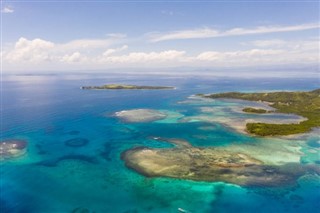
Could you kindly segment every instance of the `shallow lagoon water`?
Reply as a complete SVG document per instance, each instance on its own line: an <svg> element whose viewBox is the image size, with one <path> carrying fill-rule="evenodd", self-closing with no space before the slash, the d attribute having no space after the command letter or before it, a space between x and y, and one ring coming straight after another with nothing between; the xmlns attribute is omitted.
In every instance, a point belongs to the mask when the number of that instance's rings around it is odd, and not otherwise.
<svg viewBox="0 0 320 213"><path fill-rule="evenodd" d="M126 168L120 158L121 152L134 146L169 147L173 145L155 141L149 137L182 138L197 146L223 146L264 147L264 151L260 156L273 162L280 162L284 159L294 162L319 164L319 147L315 146L320 139L317 131L297 137L287 138L265 138L253 137L240 133L218 122L207 122L199 120L192 122L181 122L180 119L197 116L202 113L200 107L211 107L215 109L226 109L216 112L227 118L237 115L248 116L228 109L239 106L237 101L219 101L203 103L186 103L191 95L199 93L234 91L312 90L317 88L319 82L315 79L254 79L148 76L118 75L93 77L87 76L54 75L50 76L16 76L12 75L3 77L3 105L1 112L3 125L1 131L3 139L15 138L27 140L29 145L27 154L19 158L1 162L1 206L4 212L67 212L71 212L77 208L86 208L96 212L142 212L179 212L179 208L192 212L318 212L317 206L320 199L320 180L318 176L311 174L301 177L295 185L272 188L255 187L248 188L220 182L216 183L200 182L162 178L146 178ZM170 115L166 119L148 123L125 123L113 116L115 112L141 108L160 110ZM153 91L122 91L116 90L100 91L80 90L79 87L85 85L98 85L106 83L125 83L147 85L163 85L176 86L177 90ZM88 142L78 146L65 146L66 141L80 138Z"/></svg>

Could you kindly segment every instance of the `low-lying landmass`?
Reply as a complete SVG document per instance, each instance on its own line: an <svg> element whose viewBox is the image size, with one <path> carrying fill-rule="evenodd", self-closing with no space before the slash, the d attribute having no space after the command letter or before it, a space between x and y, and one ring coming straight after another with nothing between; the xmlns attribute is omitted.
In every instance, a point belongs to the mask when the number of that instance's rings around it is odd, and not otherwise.
<svg viewBox="0 0 320 213"><path fill-rule="evenodd" d="M106 84L108 85L96 86L82 86L81 89L88 90L102 90L119 89L133 90L137 89L152 90L170 89L175 89L175 87L169 86L143 86L133 85L115 84Z"/></svg>
<svg viewBox="0 0 320 213"><path fill-rule="evenodd" d="M224 98L239 99L253 101L259 101L268 102L270 106L276 109L275 113L290 113L299 115L308 119L299 123L285 124L255 123L247 123L246 128L249 133L261 136L265 136L288 135L308 132L309 131L316 127L320 127L320 89L311 91L307 92L281 92L259 93L243 93L235 92L212 94L203 95L202 93L198 95L205 98Z"/></svg>
<svg viewBox="0 0 320 213"><path fill-rule="evenodd" d="M147 177L166 177L195 180L198 181L221 181L244 186L279 186L288 184L292 184L300 177L309 172L320 174L319 167L312 165L302 165L298 163L288 163L281 165L268 165L256 158L248 154L223 147L208 147L206 148L193 146L186 141L179 139L172 139L154 138L154 139L174 144L175 148L159 148L137 147L124 151L121 156L124 161L126 166Z"/></svg>
<svg viewBox="0 0 320 213"><path fill-rule="evenodd" d="M267 110L258 108L247 107L241 110L244 112L251 113L255 113L259 114L268 113L268 111Z"/></svg>

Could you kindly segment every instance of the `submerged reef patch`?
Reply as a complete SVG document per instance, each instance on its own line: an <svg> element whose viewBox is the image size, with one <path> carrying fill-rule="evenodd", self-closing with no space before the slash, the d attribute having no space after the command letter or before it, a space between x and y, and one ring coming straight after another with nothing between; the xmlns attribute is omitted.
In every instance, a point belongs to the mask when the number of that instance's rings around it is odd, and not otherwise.
<svg viewBox="0 0 320 213"><path fill-rule="evenodd" d="M39 165L49 167L53 167L57 166L59 162L66 160L74 160L81 161L93 164L97 164L99 163L97 159L95 157L83 155L77 154L69 154L71 155L66 155L58 158L46 160L41 161L36 164Z"/></svg>
<svg viewBox="0 0 320 213"><path fill-rule="evenodd" d="M183 140L171 139L164 139L160 138L157 140L162 140L174 144L175 148L160 148L138 147L124 151L120 157L124 160L126 166L148 177L168 177L195 180L198 181L221 181L244 186L276 186L292 184L300 177L309 172L320 174L320 168L315 165L302 165L298 163L288 163L281 165L268 165L261 161L247 154L239 152L232 151L222 147L214 148L205 148L195 147Z"/></svg>
<svg viewBox="0 0 320 213"><path fill-rule="evenodd" d="M9 159L15 158L25 154L27 146L27 141L18 139L10 139L8 140L0 141L0 160Z"/></svg>
<svg viewBox="0 0 320 213"><path fill-rule="evenodd" d="M147 109L136 109L132 110L126 110L114 113L116 114L114 115L122 120L122 121L130 123L149 122L165 119L167 116L166 114L157 110Z"/></svg>
<svg viewBox="0 0 320 213"><path fill-rule="evenodd" d="M84 138L75 138L67 140L64 142L66 146L73 147L81 147L87 145L89 142L89 140Z"/></svg>
<svg viewBox="0 0 320 213"><path fill-rule="evenodd" d="M86 208L80 207L74 209L70 212L73 213L94 213L94 211L92 211Z"/></svg>

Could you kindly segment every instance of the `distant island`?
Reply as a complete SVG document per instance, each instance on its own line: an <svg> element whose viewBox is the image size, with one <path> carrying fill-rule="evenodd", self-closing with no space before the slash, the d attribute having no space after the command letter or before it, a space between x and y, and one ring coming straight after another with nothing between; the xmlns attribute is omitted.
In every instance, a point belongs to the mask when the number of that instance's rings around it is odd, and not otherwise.
<svg viewBox="0 0 320 213"><path fill-rule="evenodd" d="M239 99L251 101L259 101L268 102L268 105L276 109L275 113L290 113L302 116L308 119L299 123L287 124L280 124L258 123L247 123L246 128L249 133L261 136L265 136L288 135L308 132L313 128L320 127L320 89L311 91L307 92L296 91L298 92L281 92L259 93L245 93L233 92L213 94L199 94L197 95L206 98L224 98ZM267 110L250 108L246 108L242 110L246 112L257 113L267 113Z"/></svg>
<svg viewBox="0 0 320 213"><path fill-rule="evenodd" d="M143 90L153 90L170 89L175 89L175 87L169 86L143 86L133 85L115 84L106 84L108 85L96 86L82 86L81 89L88 90L112 90L117 89L134 90L140 89Z"/></svg>

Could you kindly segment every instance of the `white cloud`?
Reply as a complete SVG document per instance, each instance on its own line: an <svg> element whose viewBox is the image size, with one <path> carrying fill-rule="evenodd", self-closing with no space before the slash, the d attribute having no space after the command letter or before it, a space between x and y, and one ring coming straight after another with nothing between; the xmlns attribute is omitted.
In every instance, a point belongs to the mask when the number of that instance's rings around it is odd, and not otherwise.
<svg viewBox="0 0 320 213"><path fill-rule="evenodd" d="M119 42L122 39L82 39L74 40L64 43L56 43L38 38L31 40L21 37L15 44L13 48L6 50L4 55L4 59L11 63L20 62L28 62L37 63L45 61L56 60L67 62L74 62L79 61L78 56L80 52L88 54L100 53L104 49ZM121 48L124 49L128 47L124 46Z"/></svg>
<svg viewBox="0 0 320 213"><path fill-rule="evenodd" d="M261 47L279 47L284 46L287 42L283 40L277 39L272 39L270 40L257 40L253 42L252 42L254 46Z"/></svg>
<svg viewBox="0 0 320 213"><path fill-rule="evenodd" d="M185 55L185 51L170 50L166 50L168 51L155 52L151 52L147 53L143 52L133 52L126 55L116 56L110 56L105 58L103 62L120 63L140 63L145 62L150 63L158 63L175 60L180 59Z"/></svg>
<svg viewBox="0 0 320 213"><path fill-rule="evenodd" d="M237 66L256 66L299 63L304 64L319 64L319 39L299 40L293 40L289 41L273 39L274 40L258 40L246 43L246 46L240 45L241 49L237 49L226 51L217 51L213 49L195 54L188 53L185 51L171 48L166 50L156 51L128 51L128 45L123 45L115 46L121 41L117 40L113 43L107 39L81 39L63 43L56 43L38 38L31 40L24 38L20 38L15 44L10 46L6 45L1 53L4 69L50 69L50 70L58 68L63 69L101 69L107 67L123 67L146 66L151 67L186 66L206 66L210 67Z"/></svg>
<svg viewBox="0 0 320 213"><path fill-rule="evenodd" d="M309 50L302 48L298 49L252 49L240 51L233 51L221 52L209 51L201 53L197 56L195 58L196 61L201 61L206 65L210 64L213 66L257 66L287 64L294 64L298 63L303 64L315 64L319 63L319 59L318 49Z"/></svg>
<svg viewBox="0 0 320 213"><path fill-rule="evenodd" d="M122 47L114 49L107 49L103 54L104 57L107 57L113 54L113 53L122 51L127 49L129 47L127 45L123 45Z"/></svg>
<svg viewBox="0 0 320 213"><path fill-rule="evenodd" d="M54 49L55 45L54 43L40 39L28 40L27 39L22 37L15 44L14 49L5 54L5 59L11 62L21 62L25 61L36 62L47 61L51 60L50 54L50 50Z"/></svg>
<svg viewBox="0 0 320 213"><path fill-rule="evenodd" d="M225 61L223 62L237 61L254 60L258 57L274 55L278 55L284 53L284 51L283 50L263 49L250 49L252 50L239 51L219 52L210 51L199 54L196 58L202 61Z"/></svg>
<svg viewBox="0 0 320 213"><path fill-rule="evenodd" d="M82 56L79 52L75 52L69 55L68 54L63 56L61 60L63 62L71 63L85 61L86 57Z"/></svg>
<svg viewBox="0 0 320 213"><path fill-rule="evenodd" d="M305 24L289 26L261 26L254 28L250 29L242 28L235 28L228 30L224 31L220 31L215 29L208 28L204 28L191 30L187 30L177 31L166 33L150 33L149 36L151 42L157 42L169 40L192 39L211 38L218 37L235 36L246 35L261 34L272 33L283 32L300 31L320 28L319 23L313 23L309 24Z"/></svg>
<svg viewBox="0 0 320 213"><path fill-rule="evenodd" d="M89 50L96 49L102 49L106 47L110 46L116 42L112 39L79 39L77 40L73 40L66 43L60 44L58 44L58 48L64 51L67 50L74 50L85 49Z"/></svg>
<svg viewBox="0 0 320 213"><path fill-rule="evenodd" d="M3 13L13 13L14 11L14 9L10 7L7 6L5 7L0 11Z"/></svg>
<svg viewBox="0 0 320 213"><path fill-rule="evenodd" d="M205 28L201 29L191 30L177 31L165 34L161 34L153 33L150 34L150 41L153 42L158 42L168 40L188 39L197 38L208 38L215 37L219 35L219 31L212 29L208 28Z"/></svg>
<svg viewBox="0 0 320 213"><path fill-rule="evenodd" d="M252 45L256 47L263 48L274 47L288 49L298 50L302 51L311 50L318 50L319 52L320 46L320 41L319 39L299 40L294 40L288 41L277 39L273 39L269 40L258 40L243 44L246 45Z"/></svg>

